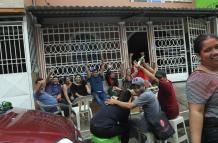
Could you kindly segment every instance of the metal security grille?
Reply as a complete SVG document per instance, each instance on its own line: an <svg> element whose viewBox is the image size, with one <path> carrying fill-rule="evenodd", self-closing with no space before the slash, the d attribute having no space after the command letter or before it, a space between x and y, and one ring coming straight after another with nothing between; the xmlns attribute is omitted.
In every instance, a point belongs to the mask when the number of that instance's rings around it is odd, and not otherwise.
<svg viewBox="0 0 218 143"><path fill-rule="evenodd" d="M4 22L0 23L0 74L19 73L25 72L27 71L26 66L25 53L24 48L23 35L23 31L22 22Z"/></svg>
<svg viewBox="0 0 218 143"><path fill-rule="evenodd" d="M202 20L198 20L191 18L187 18L188 28L189 44L190 53L191 57L190 55L191 63L191 70L193 71L197 66L198 64L199 66L199 59L195 53L194 54L193 42L196 37L201 34L210 33L210 31L208 29L207 24L206 22Z"/></svg>
<svg viewBox="0 0 218 143"><path fill-rule="evenodd" d="M173 81L179 81L186 80L188 75L187 60L186 50L186 46L184 30L184 24L183 19L172 19L174 20L164 21L162 22L154 25L153 27L154 37L154 41L156 50L157 64L159 70L162 70L166 72L168 76L168 78L172 80Z"/></svg>
<svg viewBox="0 0 218 143"><path fill-rule="evenodd" d="M103 59L112 66L112 70L120 76L120 68L122 60L121 52L121 48L119 29L119 25L107 24L103 23L81 22L73 22L69 23L59 24L54 25L50 25L47 27L43 28L43 37L44 43L43 45L44 49L44 53L46 64L46 71L53 68L58 76L65 76L74 75L77 73L84 73L84 66L88 61L92 67L99 68L102 58Z"/></svg>
<svg viewBox="0 0 218 143"><path fill-rule="evenodd" d="M132 33L139 32L147 32L147 24L143 22L130 22L132 23L129 22L127 23L126 24L126 32Z"/></svg>

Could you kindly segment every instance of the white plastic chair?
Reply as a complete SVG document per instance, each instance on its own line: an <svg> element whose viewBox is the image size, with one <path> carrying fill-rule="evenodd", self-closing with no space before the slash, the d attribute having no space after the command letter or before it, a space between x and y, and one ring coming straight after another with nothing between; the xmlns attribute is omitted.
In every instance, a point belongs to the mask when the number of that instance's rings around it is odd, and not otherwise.
<svg viewBox="0 0 218 143"><path fill-rule="evenodd" d="M72 107L72 111L76 114L76 117L77 127L79 131L81 127L80 119L80 115L84 113L88 113L88 119L90 122L90 118L91 119L93 115L92 116L92 111L90 107L90 103L92 100L92 96L89 95L89 96L80 97L76 99L75 100L73 104L76 105L74 104L78 104L78 106L76 107Z"/></svg>
<svg viewBox="0 0 218 143"><path fill-rule="evenodd" d="M172 138L170 138L166 141L173 143L177 143L184 142L186 139L187 143L189 143L189 141L187 133L185 124L184 119L182 116L178 116L177 118L170 120L169 121L173 128L174 128L175 132L175 133ZM177 126L181 123L183 124L184 134L185 135L179 136L178 132L178 128Z"/></svg>
<svg viewBox="0 0 218 143"><path fill-rule="evenodd" d="M48 108L56 108L57 110L51 113L58 115L61 114L59 115L64 116L64 112L62 111L60 106L62 106L60 104L50 105L46 105L41 102L37 100L36 102L39 106L40 110L44 112L48 112L44 109L46 108L50 109Z"/></svg>

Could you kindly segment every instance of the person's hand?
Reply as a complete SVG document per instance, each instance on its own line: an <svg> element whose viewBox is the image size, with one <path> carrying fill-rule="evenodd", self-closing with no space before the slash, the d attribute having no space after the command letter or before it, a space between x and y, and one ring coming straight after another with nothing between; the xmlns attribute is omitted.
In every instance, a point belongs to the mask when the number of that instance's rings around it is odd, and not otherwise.
<svg viewBox="0 0 218 143"><path fill-rule="evenodd" d="M131 58L133 55L133 53L130 53Z"/></svg>
<svg viewBox="0 0 218 143"><path fill-rule="evenodd" d="M114 85L112 90L115 91L120 91L121 89L119 87L115 86Z"/></svg>
<svg viewBox="0 0 218 143"><path fill-rule="evenodd" d="M150 67L149 63L144 63L145 67Z"/></svg>
<svg viewBox="0 0 218 143"><path fill-rule="evenodd" d="M134 66L135 68L139 68L140 67L140 63L139 65L137 61L134 61Z"/></svg>
<svg viewBox="0 0 218 143"><path fill-rule="evenodd" d="M91 90L87 90L87 93L90 94L91 94Z"/></svg>
<svg viewBox="0 0 218 143"><path fill-rule="evenodd" d="M41 84L45 84L47 82L44 80L42 80L37 83Z"/></svg>
<svg viewBox="0 0 218 143"><path fill-rule="evenodd" d="M117 100L112 98L111 99L107 99L105 102L106 105L113 105L117 103Z"/></svg>
<svg viewBox="0 0 218 143"><path fill-rule="evenodd" d="M50 71L52 73L56 70L53 68L51 68Z"/></svg>
<svg viewBox="0 0 218 143"><path fill-rule="evenodd" d="M60 101L61 97L61 95L57 95L56 99L58 100L56 101Z"/></svg>
<svg viewBox="0 0 218 143"><path fill-rule="evenodd" d="M136 93L135 91L131 89L131 90L128 91L130 92L133 97L134 95L135 97Z"/></svg>
<svg viewBox="0 0 218 143"><path fill-rule="evenodd" d="M89 62L87 61L85 64L86 68L87 67L89 66Z"/></svg>
<svg viewBox="0 0 218 143"><path fill-rule="evenodd" d="M102 65L105 65L106 60L104 59L102 59L101 62Z"/></svg>
<svg viewBox="0 0 218 143"><path fill-rule="evenodd" d="M71 95L70 100L74 100L74 97L72 96Z"/></svg>
<svg viewBox="0 0 218 143"><path fill-rule="evenodd" d="M110 69L112 68L112 65L108 64L107 68L108 66L108 69Z"/></svg>

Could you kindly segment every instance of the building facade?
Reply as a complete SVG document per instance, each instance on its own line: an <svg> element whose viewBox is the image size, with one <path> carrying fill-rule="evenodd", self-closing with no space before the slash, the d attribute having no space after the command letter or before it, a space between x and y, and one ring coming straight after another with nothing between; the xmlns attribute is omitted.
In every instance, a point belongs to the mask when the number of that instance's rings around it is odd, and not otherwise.
<svg viewBox="0 0 218 143"><path fill-rule="evenodd" d="M3 85L8 81L13 82L16 78L16 85L11 86L23 91L23 94L16 94L11 90L2 94L1 100L6 99L13 102L17 107L24 107L33 108L34 104L32 97L32 82L37 75L45 78L50 69L55 69L55 74L60 77L67 76L72 76L78 73L85 75L84 70L84 65L88 62L94 67L99 67L102 59L112 66L112 70L117 74L120 79L122 78L122 71L132 66L130 55L133 55L132 59L138 59L141 53L144 53L146 61L150 63L156 63L158 69L166 71L168 78L174 82L186 80L189 74L199 63L197 56L193 53L193 41L197 35L204 33L216 33L216 9L195 9L195 4L190 0L92 0L89 1L85 0L23 0L24 4L21 23L17 22L14 26L10 21L6 19L6 24L1 24L3 34L2 38L7 39L9 34L18 38L18 45L16 42L8 42L5 47L1 45L1 50L8 47L6 51L0 51L1 54L8 54L13 52L12 47L18 47L18 51L23 49L24 56L13 59L8 57L2 58L2 62L6 59L6 64L0 64L2 69L0 84ZM4 27L8 28L10 34L4 33ZM8 98L10 93L17 98ZM15 32L16 28L20 26L19 32ZM10 89L11 82L6 86ZM11 41L11 37L9 35L9 41ZM10 61L15 61L15 65ZM14 72L18 70L20 74ZM24 94L29 96L22 97ZM3 86L2 90L6 91Z"/></svg>
<svg viewBox="0 0 218 143"><path fill-rule="evenodd" d="M28 39L27 20L24 4L24 0L1 0L0 7L0 66L0 102L5 101L11 101L15 107L34 108L34 101L32 95L33 91L32 90L32 81L30 60L29 43Z"/></svg>
<svg viewBox="0 0 218 143"><path fill-rule="evenodd" d="M41 27L38 30L38 39L41 39L39 47L40 52L38 53L40 58L39 63L41 71L40 75L45 77L47 72L52 68L54 68L58 76L64 76L68 75L72 76L76 73L84 73L84 64L88 61L94 66L99 66L101 59L106 59L107 62L112 65L114 71L121 77L121 66L128 69L131 65L130 58L130 54L133 54L133 60L139 57L138 53L144 53L146 61L150 63L155 62L159 70L165 70L169 79L173 81L185 81L191 71L195 68L198 63L198 58L193 52L192 46L193 40L196 36L202 33L210 33L214 31L212 27L212 21L207 18L214 16L212 11L198 11L194 9L194 3L189 0L180 0L174 1L167 0L163 1L159 0L149 2L134 0L109 0L111 1L95 0L90 1L82 0L78 1L74 0L70 1L68 0L62 1L54 0L50 1L36 0L27 9L37 20Z"/></svg>

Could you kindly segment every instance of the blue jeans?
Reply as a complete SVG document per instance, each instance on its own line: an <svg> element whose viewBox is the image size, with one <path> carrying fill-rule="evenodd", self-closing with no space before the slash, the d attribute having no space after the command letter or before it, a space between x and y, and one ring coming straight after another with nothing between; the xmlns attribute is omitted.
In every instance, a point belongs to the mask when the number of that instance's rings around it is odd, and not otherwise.
<svg viewBox="0 0 218 143"><path fill-rule="evenodd" d="M92 94L94 97L97 103L97 104L101 105L105 105L105 100L106 102L107 97L106 93L103 91L96 91L98 92L93 92Z"/></svg>

